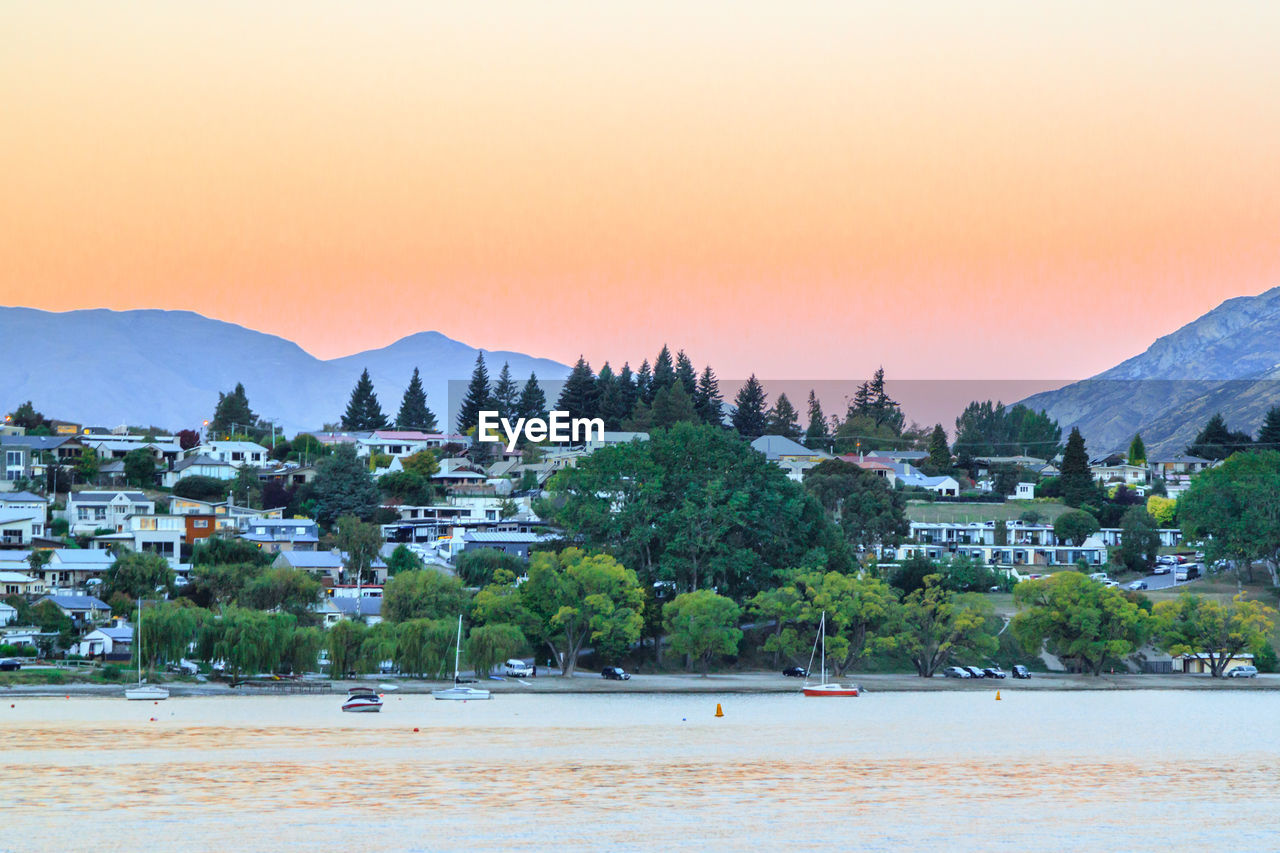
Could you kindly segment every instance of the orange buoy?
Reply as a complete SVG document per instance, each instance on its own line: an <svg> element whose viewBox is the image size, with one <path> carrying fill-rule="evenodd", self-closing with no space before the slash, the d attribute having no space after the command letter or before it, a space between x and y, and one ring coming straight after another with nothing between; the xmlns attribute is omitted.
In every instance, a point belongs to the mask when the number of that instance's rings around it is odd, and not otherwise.
<svg viewBox="0 0 1280 853"><path fill-rule="evenodd" d="M720 703L717 703L716 710L714 716L718 718L723 717L724 715L722 708Z"/></svg>
<svg viewBox="0 0 1280 853"><path fill-rule="evenodd" d="M999 690L998 689L996 695L995 699L998 701L1002 700L1001 699Z"/></svg>

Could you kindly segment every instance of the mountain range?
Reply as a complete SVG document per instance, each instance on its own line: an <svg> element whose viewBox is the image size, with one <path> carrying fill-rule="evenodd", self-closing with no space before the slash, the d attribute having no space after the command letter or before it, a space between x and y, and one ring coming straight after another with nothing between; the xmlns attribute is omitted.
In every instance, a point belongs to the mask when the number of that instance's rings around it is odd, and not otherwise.
<svg viewBox="0 0 1280 853"><path fill-rule="evenodd" d="M1221 412L1230 428L1255 435L1268 408L1280 404L1280 286L1254 296L1232 298L1192 322L1155 341L1146 351L1088 379L1029 397L1021 402L1035 409L1044 409L1066 429L1079 426L1093 456L1127 448L1134 434L1141 433L1149 455L1181 453L1215 412Z"/></svg>
<svg viewBox="0 0 1280 853"><path fill-rule="evenodd" d="M479 350L437 332L421 332L384 347L330 360L317 359L289 340L186 311L100 309L52 312L20 307L0 307L0 404L7 412L29 398L44 415L107 427L126 423L175 429L195 427L212 416L219 394L243 382L252 410L292 433L339 420L362 369L368 368L384 412L393 419L415 366L420 370L429 404L443 429L451 423L462 392L456 389L453 412L449 409L449 380L464 382L470 377ZM555 361L513 352L483 350L492 381L505 361L520 385L535 371L540 380L562 380L570 369Z"/></svg>

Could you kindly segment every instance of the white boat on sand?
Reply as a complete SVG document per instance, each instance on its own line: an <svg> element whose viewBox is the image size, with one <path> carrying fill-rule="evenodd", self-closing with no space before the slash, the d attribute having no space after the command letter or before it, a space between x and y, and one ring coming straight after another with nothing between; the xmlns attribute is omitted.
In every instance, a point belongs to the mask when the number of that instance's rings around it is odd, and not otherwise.
<svg viewBox="0 0 1280 853"><path fill-rule="evenodd" d="M145 683L142 676L142 657L143 653L142 640L142 599L138 601L138 615L136 631L136 651L138 662L138 683L134 686L125 688L124 695L127 700L143 701L148 700L156 701L168 699L170 694L167 689L159 685Z"/></svg>
<svg viewBox="0 0 1280 853"><path fill-rule="evenodd" d="M464 685L459 683L458 673L460 660L460 647L462 624L462 618L459 614L457 637L455 647L454 687L431 691L433 696L436 700L456 700L460 701L475 700L488 700L492 698L489 690Z"/></svg>

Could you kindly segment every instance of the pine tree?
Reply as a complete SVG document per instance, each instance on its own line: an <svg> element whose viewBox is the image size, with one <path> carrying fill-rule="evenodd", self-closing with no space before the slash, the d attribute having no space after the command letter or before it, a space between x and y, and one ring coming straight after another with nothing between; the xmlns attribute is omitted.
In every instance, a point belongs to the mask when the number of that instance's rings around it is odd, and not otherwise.
<svg viewBox="0 0 1280 853"><path fill-rule="evenodd" d="M1230 431L1221 413L1215 413L1187 450L1189 454L1211 460L1224 460L1237 450L1246 450L1252 442L1252 437L1246 433Z"/></svg>
<svg viewBox="0 0 1280 853"><path fill-rule="evenodd" d="M769 410L767 428L769 434L785 436L794 440L801 436L801 431L798 420L798 413L791 404L785 393L780 393L775 402L774 406Z"/></svg>
<svg viewBox="0 0 1280 853"><path fill-rule="evenodd" d="M598 414L598 390L593 372L584 357L580 356L565 383L562 389L556 405L557 410L566 411L571 418L595 418Z"/></svg>
<svg viewBox="0 0 1280 853"><path fill-rule="evenodd" d="M636 382L628 363L625 362L615 381L619 392L619 420L624 420L630 417L639 398Z"/></svg>
<svg viewBox="0 0 1280 853"><path fill-rule="evenodd" d="M626 415L622 400L619 379L615 377L607 360L600 370L596 380L596 385L598 396L598 415L603 419L606 430L614 431L620 429L621 421Z"/></svg>
<svg viewBox="0 0 1280 853"><path fill-rule="evenodd" d="M257 425L257 417L250 408L243 383L237 383L233 391L225 394L220 392L214 415L209 425L209 432L214 435L227 434L229 435L238 431L245 432Z"/></svg>
<svg viewBox="0 0 1280 853"><path fill-rule="evenodd" d="M1145 445L1140 434L1135 434L1128 450L1127 461L1129 465L1140 466L1145 466L1146 462L1146 454Z"/></svg>
<svg viewBox="0 0 1280 853"><path fill-rule="evenodd" d="M888 396L885 387L884 369L880 366L875 373L868 387L870 412L877 428L887 424L896 432L900 432L904 419L898 403Z"/></svg>
<svg viewBox="0 0 1280 853"><path fill-rule="evenodd" d="M522 390L516 405L516 413L518 417L524 419L541 418L545 419L547 415L547 407L544 393L539 384L535 374L531 373Z"/></svg>
<svg viewBox="0 0 1280 853"><path fill-rule="evenodd" d="M412 429L427 432L436 432L439 428L435 416L427 406L426 395L420 378L419 369L415 367L409 384L402 398L402 403L396 418L396 428L404 430Z"/></svg>
<svg viewBox="0 0 1280 853"><path fill-rule="evenodd" d="M681 422L697 422L699 418L692 399L685 391L682 382L675 382L670 387L658 390L652 409L652 421L654 427L668 427Z"/></svg>
<svg viewBox="0 0 1280 853"><path fill-rule="evenodd" d="M653 371L653 378L650 384L648 400L651 404L658 391L671 386L675 381L675 376L672 357L668 347L664 344L654 364Z"/></svg>
<svg viewBox="0 0 1280 853"><path fill-rule="evenodd" d="M710 365L706 365L699 378L694 398L695 407L702 421L708 424L719 426L723 426L723 403L719 389L718 380Z"/></svg>
<svg viewBox="0 0 1280 853"><path fill-rule="evenodd" d="M697 390L697 376L694 366L684 350L680 350L677 354L675 372L675 378L684 386L686 394L692 401L695 397Z"/></svg>
<svg viewBox="0 0 1280 853"><path fill-rule="evenodd" d="M366 367L362 373L353 390L347 408L341 420L343 430L363 431L383 429L388 423L375 394L373 384Z"/></svg>
<svg viewBox="0 0 1280 853"><path fill-rule="evenodd" d="M764 434L767 427L767 417L766 413L767 397L761 384L753 373L735 397L736 410L732 418L733 427L743 436L752 439Z"/></svg>
<svg viewBox="0 0 1280 853"><path fill-rule="evenodd" d="M826 421L819 401L814 390L811 389L808 399L808 424L805 434L805 444L812 449L818 449L826 438Z"/></svg>
<svg viewBox="0 0 1280 853"><path fill-rule="evenodd" d="M519 391L511 375L509 364L504 362L498 378L492 389L492 408L498 411L500 417L510 418L516 411Z"/></svg>
<svg viewBox="0 0 1280 853"><path fill-rule="evenodd" d="M939 422L934 428L930 436L928 444L928 464L932 470L939 473L951 468L951 455L945 430Z"/></svg>
<svg viewBox="0 0 1280 853"><path fill-rule="evenodd" d="M1059 485L1063 500L1068 506L1077 507L1088 502L1098 494L1089 466L1089 462L1084 440L1078 428L1073 428L1064 449L1062 466L1060 470Z"/></svg>
<svg viewBox="0 0 1280 853"><path fill-rule="evenodd" d="M491 395L487 370L485 364L483 352L479 352L457 420L457 429L461 434L478 427L479 413L489 407Z"/></svg>
<svg viewBox="0 0 1280 853"><path fill-rule="evenodd" d="M1264 450L1280 450L1280 406L1269 408L1257 437L1256 448Z"/></svg>
<svg viewBox="0 0 1280 853"><path fill-rule="evenodd" d="M652 378L651 370L647 359L645 359L636 375L637 401L651 405L653 397Z"/></svg>
<svg viewBox="0 0 1280 853"><path fill-rule="evenodd" d="M870 414L871 402L872 396L869 382L864 381L858 388L850 405L846 414L846 420L856 416Z"/></svg>

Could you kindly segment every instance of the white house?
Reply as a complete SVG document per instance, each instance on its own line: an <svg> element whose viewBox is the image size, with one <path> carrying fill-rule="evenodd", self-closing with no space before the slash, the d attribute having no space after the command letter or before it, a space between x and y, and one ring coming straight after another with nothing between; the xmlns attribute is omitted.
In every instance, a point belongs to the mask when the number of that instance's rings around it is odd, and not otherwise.
<svg viewBox="0 0 1280 853"><path fill-rule="evenodd" d="M263 552L272 554L287 550L306 551L315 551L319 541L319 532L317 522L309 519L278 519L256 518L248 521L240 538L256 544Z"/></svg>
<svg viewBox="0 0 1280 853"><path fill-rule="evenodd" d="M162 477L162 484L167 488L171 488L182 478L196 476L228 481L236 478L238 468L231 463L205 455L197 455L188 457L176 463L171 470L165 472Z"/></svg>
<svg viewBox="0 0 1280 853"><path fill-rule="evenodd" d="M57 549L51 551L51 559L39 572L29 572L34 575L38 574L47 588L80 587L92 582L100 582L105 572L115 562L115 558L109 551L90 549Z"/></svg>
<svg viewBox="0 0 1280 853"><path fill-rule="evenodd" d="M105 528L121 532L125 530L127 517L134 514L154 514L156 505L144 493L137 491L84 491L73 492L68 496L65 512L72 534L89 534L98 529Z"/></svg>
<svg viewBox="0 0 1280 853"><path fill-rule="evenodd" d="M0 626L4 626L12 624L16 621L18 612L16 608L3 602L0 602Z"/></svg>
<svg viewBox="0 0 1280 853"><path fill-rule="evenodd" d="M1014 500L1033 500L1035 497L1036 484L1028 482L1020 482L1016 484L1014 493L1011 498Z"/></svg>
<svg viewBox="0 0 1280 853"><path fill-rule="evenodd" d="M216 461L226 462L238 468L243 466L264 467L268 462L270 453L268 449L254 442L236 441L212 441L188 451L188 457L204 456Z"/></svg>
<svg viewBox="0 0 1280 853"><path fill-rule="evenodd" d="M61 595L47 595L36 601L37 605L46 601L52 601L64 614L77 621L93 621L110 613L110 607L99 599L93 596Z"/></svg>
<svg viewBox="0 0 1280 853"><path fill-rule="evenodd" d="M0 515L10 512L29 512L41 522L47 522L49 499L43 496L27 491L0 493Z"/></svg>
<svg viewBox="0 0 1280 853"><path fill-rule="evenodd" d="M31 544L33 538L45 536L45 510L10 510L0 509L0 545L9 546L22 546Z"/></svg>
<svg viewBox="0 0 1280 853"><path fill-rule="evenodd" d="M43 594L46 590L44 583L39 579L34 577L27 573L10 571L0 571L0 595L36 595ZM0 624L5 624L1 617Z"/></svg>
<svg viewBox="0 0 1280 853"><path fill-rule="evenodd" d="M118 657L130 654L134 637L134 627L126 623L119 623L114 625L97 628L85 634L72 648L74 653L87 657L112 656Z"/></svg>

